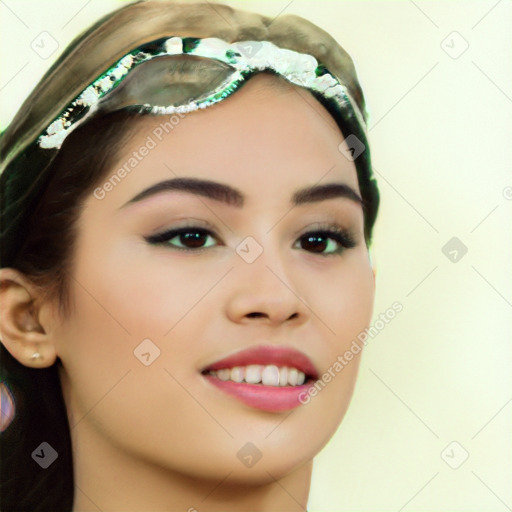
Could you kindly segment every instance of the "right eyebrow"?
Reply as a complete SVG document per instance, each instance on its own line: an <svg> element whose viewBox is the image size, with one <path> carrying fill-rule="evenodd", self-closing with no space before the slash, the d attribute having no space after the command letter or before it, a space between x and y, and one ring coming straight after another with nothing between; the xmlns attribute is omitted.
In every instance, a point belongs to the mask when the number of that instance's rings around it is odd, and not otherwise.
<svg viewBox="0 0 512 512"><path fill-rule="evenodd" d="M193 178L174 178L174 179L163 181L149 187L138 194L122 206L122 208L130 204L143 200L150 196L166 191L176 190L183 191L213 199L237 207L242 207L244 202L244 197L241 192L227 185L212 181Z"/></svg>

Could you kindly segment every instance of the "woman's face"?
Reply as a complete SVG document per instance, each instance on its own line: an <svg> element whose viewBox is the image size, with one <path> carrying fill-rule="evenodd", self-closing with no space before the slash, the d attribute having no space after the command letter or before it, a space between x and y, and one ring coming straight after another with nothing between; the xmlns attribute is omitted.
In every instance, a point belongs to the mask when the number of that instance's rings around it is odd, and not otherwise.
<svg viewBox="0 0 512 512"><path fill-rule="evenodd" d="M355 166L339 148L343 138L332 117L308 92L291 86L281 89L267 86L276 78L259 74L221 104L168 121L168 116L141 118L139 129L122 150L118 160L95 191L87 198L80 218L70 282L74 311L61 322L56 333L58 354L63 364L61 375L78 463L104 453L121 454L198 478L218 478L231 472L231 480L262 482L281 477L309 461L331 437L345 414L355 383L359 361L357 355L340 368L336 363L370 322L374 296L374 279L363 235L363 210L358 201L336 190L300 195L296 205L292 201L300 189L335 184L347 186L360 195ZM332 378L314 398L302 392L302 405L288 380L284 389L262 384L247 401L235 390L249 385L224 383L226 372L207 376L202 372L216 362L244 350L265 347L259 358L247 356L242 363L306 368L283 348L298 352L309 359L318 377L330 370ZM239 191L240 197L213 188L184 190L172 184L131 201L150 187L179 178L210 181ZM346 248L329 233L332 229L348 233L356 245ZM273 368L264 370L269 379L284 375ZM236 379L245 369L226 373ZM183 235L167 233L187 227Z"/></svg>

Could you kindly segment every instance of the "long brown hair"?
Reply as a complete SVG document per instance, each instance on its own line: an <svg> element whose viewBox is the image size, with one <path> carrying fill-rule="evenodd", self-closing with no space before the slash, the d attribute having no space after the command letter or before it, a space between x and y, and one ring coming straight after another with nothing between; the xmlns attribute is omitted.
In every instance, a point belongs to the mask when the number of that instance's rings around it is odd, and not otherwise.
<svg viewBox="0 0 512 512"><path fill-rule="evenodd" d="M364 113L364 100L350 57L328 34L306 20L292 15L272 19L219 4L214 5L222 14L217 25L213 22L210 8L202 3L136 2L120 9L100 20L72 42L31 93L0 140L2 158L19 148L27 166L38 166L22 148L62 110L64 106L116 59L140 43L167 35L193 35L197 37L218 37L230 42L245 40L269 40L280 46L312 54L339 74ZM73 307L68 288L78 221L84 201L106 174L132 131L136 128L140 115L129 111L117 111L94 116L70 134L45 171L47 177L25 212L27 220L24 231L18 233L19 248L15 258L2 263L23 272L38 288L45 299L57 300L63 316L69 313ZM73 502L73 466L69 426L59 378L60 360L46 369L31 369L17 362L0 342L0 383L4 383L13 395L16 409L13 421L0 436L0 511L70 512ZM365 236L369 242L378 207L378 191L360 175L360 185L365 205ZM198 72L198 61L192 58L181 64L180 73L190 76L190 83L197 83L199 72L206 91L210 83L208 65L203 62ZM45 470L32 461L32 453L42 442L47 442L59 453L56 461ZM369 151L358 160L370 170ZM219 71L212 61L210 72Z"/></svg>
<svg viewBox="0 0 512 512"><path fill-rule="evenodd" d="M33 369L20 364L0 343L0 380L13 396L15 408L14 420L0 436L0 511L70 512L73 501L73 472L69 426L58 373L60 360L49 368ZM84 124L69 136L52 165L52 178L43 193L31 217L23 247L13 267L26 275L41 291L45 300L57 300L63 315L69 314L72 306L68 292L70 262L76 237L76 224L80 215L82 202L107 172L119 148L141 117L136 114L122 111L108 114ZM56 461L45 470L32 461L32 453L43 441L48 443L59 453Z"/></svg>

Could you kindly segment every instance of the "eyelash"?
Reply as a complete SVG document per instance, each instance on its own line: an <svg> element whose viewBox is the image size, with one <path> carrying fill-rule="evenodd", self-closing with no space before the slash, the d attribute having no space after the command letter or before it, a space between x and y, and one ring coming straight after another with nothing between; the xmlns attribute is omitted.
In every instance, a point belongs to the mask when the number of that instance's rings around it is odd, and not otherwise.
<svg viewBox="0 0 512 512"><path fill-rule="evenodd" d="M318 229L309 231L301 235L296 241L310 237L314 237L334 240L339 246L336 250L328 253L319 253L312 251L307 251L324 257L340 255L347 249L354 248L357 244L356 239L352 236L348 230L337 225L332 224L321 225ZM210 235L218 240L216 234L212 231L199 226L190 225L156 234L146 237L146 241L153 245L168 245L173 249L182 251L195 252L206 250L211 247L201 247L197 248L183 247L178 247L167 243L178 236L193 233L198 233L201 235Z"/></svg>

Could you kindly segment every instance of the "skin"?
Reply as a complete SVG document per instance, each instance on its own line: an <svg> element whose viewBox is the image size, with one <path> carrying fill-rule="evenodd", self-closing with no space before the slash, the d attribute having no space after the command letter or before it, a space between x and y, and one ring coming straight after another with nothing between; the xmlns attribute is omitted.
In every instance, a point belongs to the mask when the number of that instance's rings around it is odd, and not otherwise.
<svg viewBox="0 0 512 512"><path fill-rule="evenodd" d="M62 319L56 303L40 301L32 283L13 269L2 269L2 341L13 355L26 366L49 366L59 356L63 365L61 379L71 427L76 485L74 512L101 511L297 511L306 509L313 459L337 429L347 409L355 384L360 359L357 355L315 398L291 412L272 413L254 409L214 388L199 374L202 368L241 349L262 344L291 346L307 354L322 375L350 346L351 342L370 324L376 285L363 235L363 210L355 201L338 197L291 208L290 198L297 189L320 183L345 183L359 193L355 165L337 149L343 138L332 117L310 93L287 84L276 88L275 77L258 75L221 104L187 115L135 168L101 200L89 195L80 216L71 277L72 314ZM246 197L242 208L181 191L166 191L124 207L125 203L151 185L178 176L213 180L239 189ZM200 220L213 226L208 248L195 252L148 244L144 237L168 229L197 224ZM296 244L302 235L332 221L353 233L358 245L334 255L311 252ZM107 178L112 175L161 123L161 118L143 118ZM246 236L252 236L264 250L253 263L246 263L234 250ZM160 349L160 356L149 366L142 365L132 352L147 337ZM240 462L236 454L248 441L256 445L263 457L250 469ZM43 355L40 361L29 360L35 349Z"/></svg>

